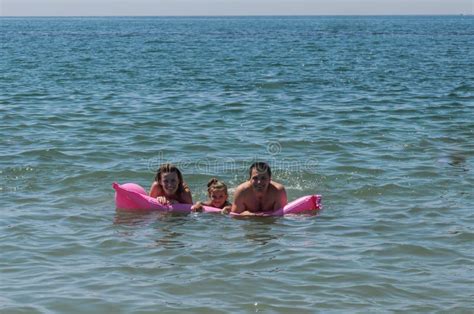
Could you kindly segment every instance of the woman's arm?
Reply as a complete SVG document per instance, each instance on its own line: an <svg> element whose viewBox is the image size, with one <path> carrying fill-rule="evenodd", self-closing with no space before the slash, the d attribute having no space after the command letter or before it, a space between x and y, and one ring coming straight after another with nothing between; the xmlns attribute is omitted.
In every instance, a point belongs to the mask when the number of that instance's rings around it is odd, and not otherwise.
<svg viewBox="0 0 474 314"><path fill-rule="evenodd" d="M157 196L163 195L161 187L157 181L154 181L151 186L150 189L149 196L153 197L154 198L159 197Z"/></svg>
<svg viewBox="0 0 474 314"><path fill-rule="evenodd" d="M181 196L181 201L186 204L193 204L191 192L189 188L185 188L185 189Z"/></svg>

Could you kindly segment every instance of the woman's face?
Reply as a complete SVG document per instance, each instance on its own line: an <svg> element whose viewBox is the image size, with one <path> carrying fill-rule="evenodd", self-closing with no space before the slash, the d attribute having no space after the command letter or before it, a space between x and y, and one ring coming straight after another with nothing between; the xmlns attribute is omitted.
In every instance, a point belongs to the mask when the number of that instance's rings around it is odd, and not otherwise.
<svg viewBox="0 0 474 314"><path fill-rule="evenodd" d="M219 208L220 208L223 206L227 199L227 195L224 190L212 190L210 193L209 197L210 197L212 207Z"/></svg>
<svg viewBox="0 0 474 314"><path fill-rule="evenodd" d="M162 187L165 194L169 196L174 195L175 195L178 189L179 185L179 180L178 176L176 172L167 172L161 174L161 181L159 182Z"/></svg>

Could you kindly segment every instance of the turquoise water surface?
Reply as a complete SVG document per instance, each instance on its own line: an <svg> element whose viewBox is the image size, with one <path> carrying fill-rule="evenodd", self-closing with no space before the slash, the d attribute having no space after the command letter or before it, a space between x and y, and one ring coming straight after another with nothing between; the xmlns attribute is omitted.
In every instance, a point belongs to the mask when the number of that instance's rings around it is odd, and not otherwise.
<svg viewBox="0 0 474 314"><path fill-rule="evenodd" d="M0 313L198 313L437 312L472 313L474 294L474 21L472 16L400 16L396 17L243 17L51 18L0 18L0 200ZM317 215L259 219L235 219L222 215L200 214L173 216L158 213L134 214L115 212L112 182L136 182L148 188L160 163L173 162L180 167L196 201L204 199L207 180L216 175L232 188L246 180L247 167L255 160L268 160L272 166L274 180L285 184L290 200L307 194L323 194L324 210Z"/></svg>

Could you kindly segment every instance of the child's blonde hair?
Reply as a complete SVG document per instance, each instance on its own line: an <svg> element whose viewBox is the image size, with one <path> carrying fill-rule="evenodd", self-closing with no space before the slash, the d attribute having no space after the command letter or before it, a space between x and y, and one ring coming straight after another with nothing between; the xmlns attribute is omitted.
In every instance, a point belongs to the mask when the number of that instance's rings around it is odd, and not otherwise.
<svg viewBox="0 0 474 314"><path fill-rule="evenodd" d="M208 182L207 187L208 185L208 195L210 196L211 192L215 190L224 190L225 194L228 195L227 187L225 183L215 178L213 178Z"/></svg>

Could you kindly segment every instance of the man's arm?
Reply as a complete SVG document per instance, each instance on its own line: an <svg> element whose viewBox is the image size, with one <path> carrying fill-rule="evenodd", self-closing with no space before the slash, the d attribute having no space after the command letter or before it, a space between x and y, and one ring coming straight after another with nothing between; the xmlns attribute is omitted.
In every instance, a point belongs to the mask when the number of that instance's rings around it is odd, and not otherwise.
<svg viewBox="0 0 474 314"><path fill-rule="evenodd" d="M273 210L277 210L283 208L286 204L287 206L287 196L286 191L283 185L279 184L277 184L276 187L276 199L275 204Z"/></svg>
<svg viewBox="0 0 474 314"><path fill-rule="evenodd" d="M240 185L236 190L234 194L234 200L232 205L231 212L237 213L241 213L245 211L244 196L244 192Z"/></svg>

